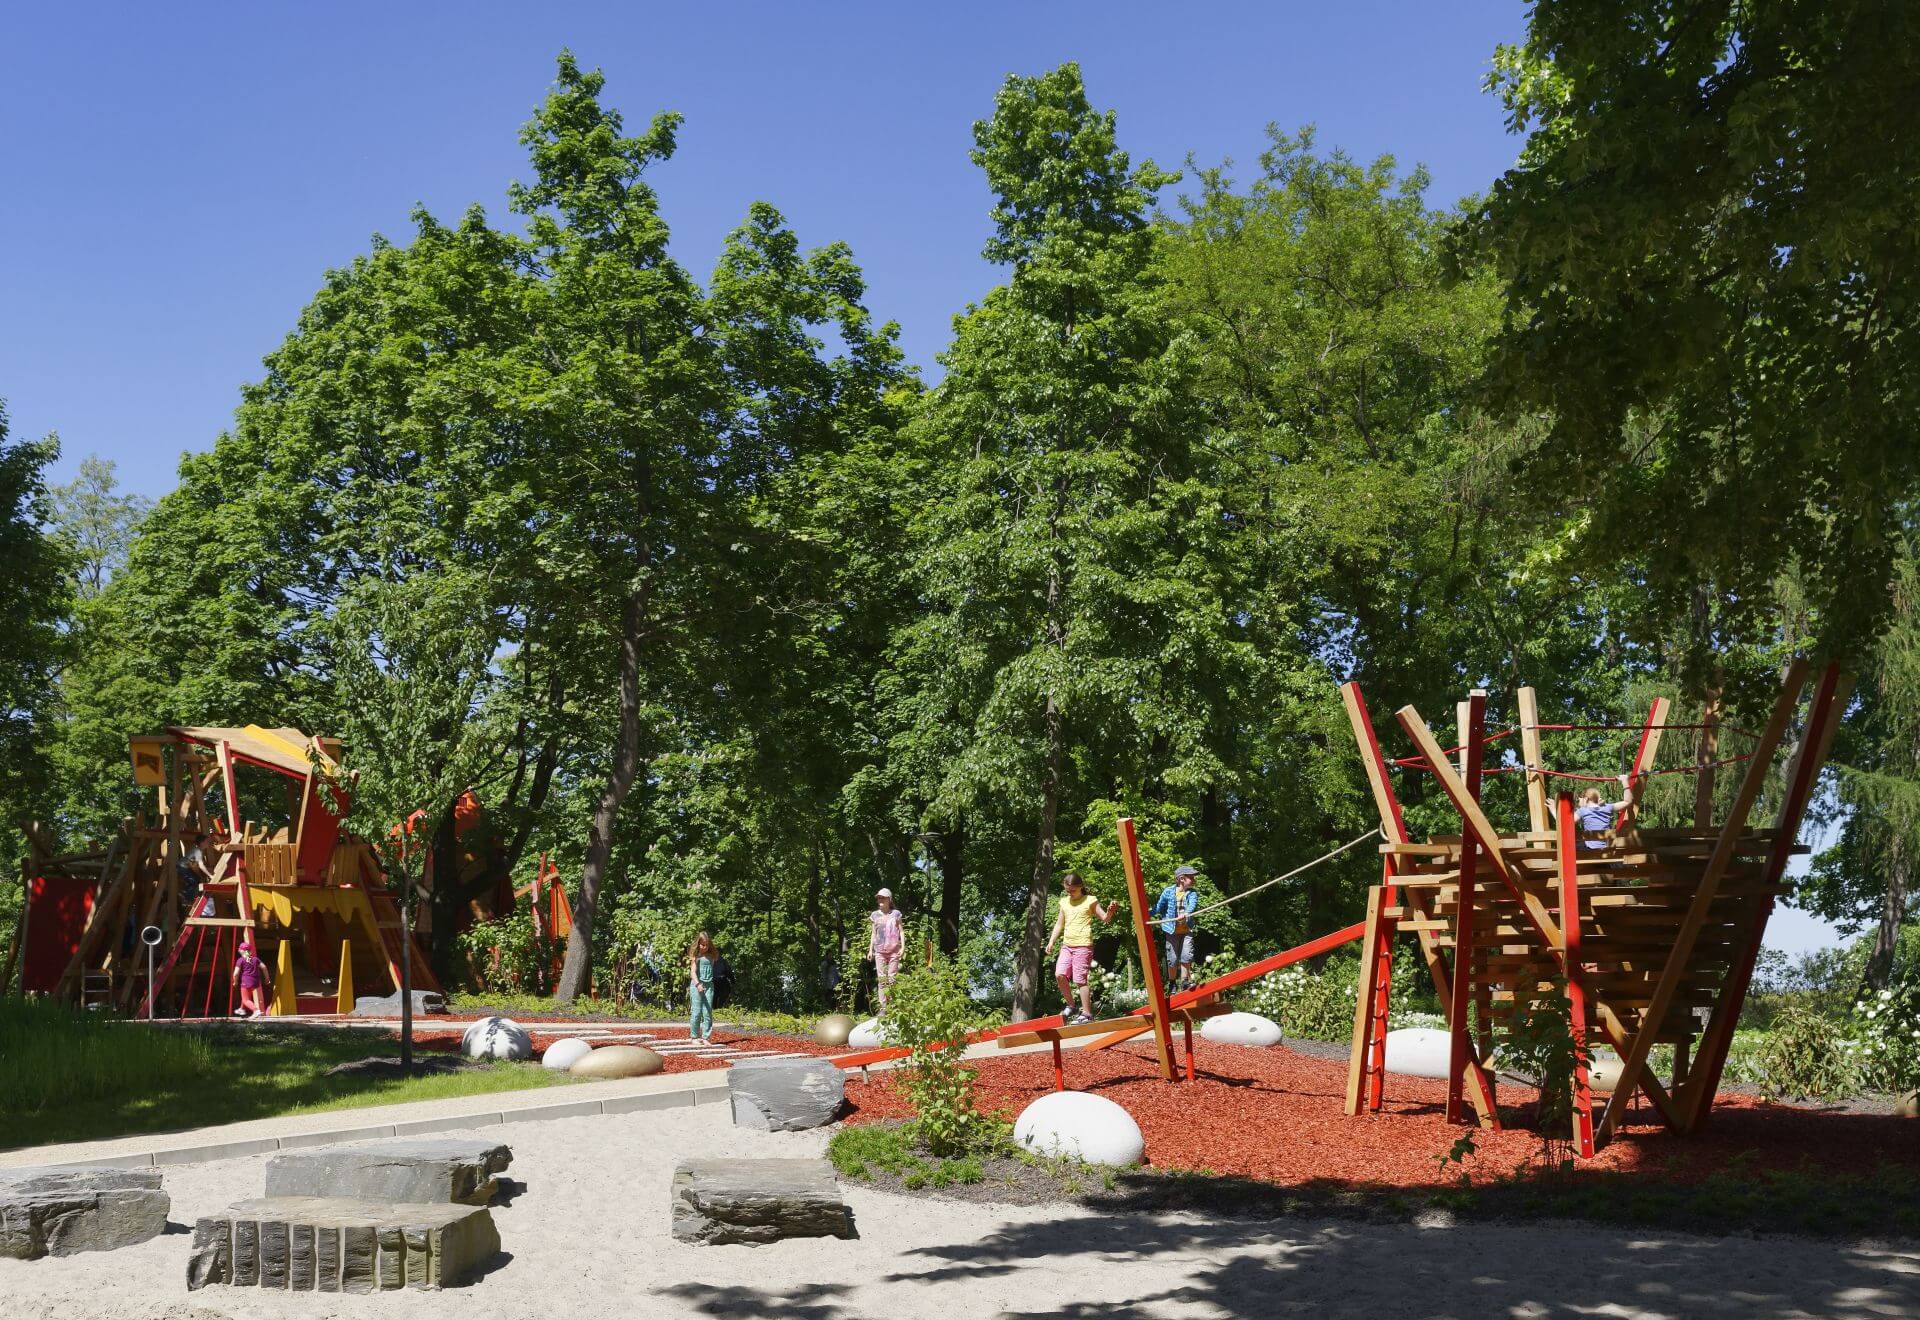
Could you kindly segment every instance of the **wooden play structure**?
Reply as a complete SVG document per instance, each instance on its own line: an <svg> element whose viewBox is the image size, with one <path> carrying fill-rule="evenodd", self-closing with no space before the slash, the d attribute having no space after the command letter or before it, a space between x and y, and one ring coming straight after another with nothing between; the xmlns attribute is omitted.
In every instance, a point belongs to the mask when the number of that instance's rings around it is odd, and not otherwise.
<svg viewBox="0 0 1920 1320"><path fill-rule="evenodd" d="M242 943L251 941L273 975L275 1013L348 1011L357 987L399 986L400 917L372 848L341 829L349 788L337 772L340 744L289 727L179 727L129 740L135 783L155 796L106 847L62 854L36 828L22 869L25 889L23 990L83 1003L178 1017L226 1016L235 1008L230 969ZM428 960L416 945L413 961L416 988L437 989ZM160 931L151 985L139 932L149 927ZM240 789L242 771L254 787L260 820L247 819ZM188 863L197 844L211 880Z"/></svg>
<svg viewBox="0 0 1920 1320"><path fill-rule="evenodd" d="M1644 1095L1669 1128L1687 1133L1706 1121L1773 907L1805 812L1850 689L1832 665L1813 684L1796 737L1790 737L1811 667L1799 660L1788 667L1769 718L1740 755L1657 770L1662 734L1675 728L1704 733L1700 746L1713 748L1721 728L1668 724L1669 700L1656 698L1640 726L1542 725L1531 688L1517 692L1517 725L1490 737L1484 727L1486 693L1477 691L1458 707L1459 746L1444 750L1419 712L1408 705L1395 714L1416 755L1389 763L1356 683L1341 689L1381 822L1384 875L1369 895L1346 1105L1350 1115L1378 1109L1382 1102L1393 934L1412 933L1446 1014L1450 1041L1448 1117L1492 1127L1499 1122L1490 1062L1502 1035L1544 1000L1566 1011L1577 1050L1572 1086L1573 1145L1584 1158L1616 1133L1636 1095ZM1579 828L1571 786L1614 778L1545 765L1540 735L1565 730L1632 733L1636 741L1622 807L1610 830L1595 836ZM1461 823L1458 834L1413 840L1392 782L1394 768L1430 775ZM1662 773L1696 775L1693 817L1688 824L1653 827L1640 820L1645 785ZM1481 805L1487 775L1523 775L1527 821L1519 830L1500 832ZM1623 1060L1619 1080L1598 1116L1585 1062L1590 1044L1605 1042ZM1741 767L1731 805L1714 821L1713 775L1728 765ZM1488 744L1518 735L1518 764L1488 765ZM1671 1046L1671 1074L1662 1080L1648 1067L1653 1049ZM1773 825L1756 829L1749 819L1764 795L1773 805ZM1782 748L1790 745L1783 772L1774 773Z"/></svg>
<svg viewBox="0 0 1920 1320"><path fill-rule="evenodd" d="M1671 701L1656 698L1643 721L1632 726L1541 724L1532 688L1518 690L1516 725L1491 735L1485 730L1486 692L1476 691L1456 709L1460 745L1444 750L1414 706L1395 712L1415 754L1392 761L1385 756L1356 682L1341 689L1381 826L1302 867L1224 900L1235 902L1379 836L1384 869L1361 921L1174 995L1164 988L1132 820L1117 825L1148 1003L1123 1017L1071 1026L1058 1014L973 1034L1004 1047L1052 1043L1057 1087L1065 1087L1061 1042L1091 1037L1085 1048L1098 1051L1152 1032L1160 1074L1171 1083L1181 1075L1171 1035L1177 1023L1185 1039L1185 1077L1193 1078L1193 1023L1225 1010L1226 991L1357 940L1363 947L1345 1111L1356 1116L1382 1106L1394 936L1411 934L1446 1014L1449 1043L1448 1120L1499 1126L1492 1058L1519 1015L1546 1006L1564 1015L1573 1043L1572 1142L1584 1159L1617 1132L1637 1094L1675 1131L1693 1131L1706 1121L1788 861L1798 852L1797 833L1849 693L1850 681L1829 665L1808 690L1809 663L1789 664L1768 720L1739 754L1719 758L1715 750L1728 725L1668 723ZM1634 746L1619 812L1606 832L1582 831L1571 788L1589 782L1618 787L1617 777L1546 765L1541 735L1561 732L1626 733ZM1460 822L1459 832L1416 840L1409 834L1394 772L1429 775ZM1695 776L1690 822L1656 827L1642 820L1647 782L1673 773ZM1522 776L1527 821L1511 833L1496 829L1483 804L1483 784L1496 773ZM1598 1113L1586 1061L1596 1043L1611 1045L1622 1061L1619 1082ZM1660 769L1656 761L1664 734L1677 728L1700 734L1694 762ZM1737 791L1715 821L1715 775L1739 766ZM841 1056L844 1069L904 1056L905 1049L883 1048ZM1519 760L1490 765L1488 746L1517 736ZM1664 1080L1649 1067L1655 1046L1671 1047L1671 1067ZM1772 826L1756 828L1748 820L1764 797L1772 805Z"/></svg>

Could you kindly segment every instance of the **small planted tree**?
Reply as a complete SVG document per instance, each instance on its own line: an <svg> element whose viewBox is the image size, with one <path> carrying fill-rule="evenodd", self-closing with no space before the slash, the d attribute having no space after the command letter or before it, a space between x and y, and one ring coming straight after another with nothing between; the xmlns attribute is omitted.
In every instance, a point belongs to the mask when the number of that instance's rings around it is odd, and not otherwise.
<svg viewBox="0 0 1920 1320"><path fill-rule="evenodd" d="M944 1158L965 1155L983 1142L989 1129L988 1120L975 1109L973 1088L977 1072L965 1062L966 1037L977 1015L967 989L964 968L944 955L937 955L931 964L902 972L892 985L882 1031L889 1042L911 1050L898 1081L917 1112L915 1134L931 1155Z"/></svg>

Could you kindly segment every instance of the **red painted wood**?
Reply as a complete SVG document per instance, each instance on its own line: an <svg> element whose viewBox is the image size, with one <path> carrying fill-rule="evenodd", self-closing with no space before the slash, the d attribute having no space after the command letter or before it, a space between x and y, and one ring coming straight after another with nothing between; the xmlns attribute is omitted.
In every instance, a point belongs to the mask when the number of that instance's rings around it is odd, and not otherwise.
<svg viewBox="0 0 1920 1320"><path fill-rule="evenodd" d="M1567 986L1570 1028L1575 1050L1575 1065L1573 1086L1573 1135L1578 1158L1589 1159L1594 1157L1594 1131L1588 1060L1587 999L1580 973L1581 926L1577 864L1578 835L1573 799L1568 793L1557 797L1558 856L1560 900L1560 919L1566 943Z"/></svg>
<svg viewBox="0 0 1920 1320"><path fill-rule="evenodd" d="M1477 843L1465 816L1461 815L1460 879L1457 890L1455 946L1449 1011L1450 1049L1446 1122L1467 1122L1464 1085L1471 1052L1470 1027L1477 865ZM1469 695L1464 784L1467 794L1476 802L1480 800L1485 742L1485 693L1477 691Z"/></svg>

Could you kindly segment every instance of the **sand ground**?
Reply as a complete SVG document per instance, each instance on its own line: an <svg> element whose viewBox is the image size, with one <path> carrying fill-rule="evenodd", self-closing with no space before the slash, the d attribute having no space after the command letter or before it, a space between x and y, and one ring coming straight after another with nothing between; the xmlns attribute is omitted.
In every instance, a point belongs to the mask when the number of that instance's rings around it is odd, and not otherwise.
<svg viewBox="0 0 1920 1320"><path fill-rule="evenodd" d="M9 1320L233 1320L397 1316L475 1320L558 1320L574 1316L762 1316L785 1320L985 1316L1188 1317L1306 1315L1427 1316L1920 1316L1920 1249L1775 1238L1700 1239L1562 1224L1407 1227L1010 1208L901 1198L851 1187L859 1241L792 1241L760 1247L683 1245L669 1238L668 1183L678 1160L721 1155L805 1156L823 1152L827 1133L763 1134L733 1130L723 1104L645 1114L577 1118L476 1129L472 1135L510 1142L515 1152L507 1201L494 1210L505 1249L480 1280L448 1292L337 1296L216 1287L189 1294L184 1281L191 1220L261 1191L265 1155L168 1169L173 1226L163 1237L117 1252L26 1262L0 1260L0 1315Z"/></svg>

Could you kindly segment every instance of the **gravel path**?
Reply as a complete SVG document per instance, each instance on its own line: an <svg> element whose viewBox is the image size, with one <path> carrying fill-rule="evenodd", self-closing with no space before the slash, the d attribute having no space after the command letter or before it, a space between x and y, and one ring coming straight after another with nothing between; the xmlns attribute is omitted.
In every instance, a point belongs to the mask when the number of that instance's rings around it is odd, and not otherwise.
<svg viewBox="0 0 1920 1320"><path fill-rule="evenodd" d="M762 1316L799 1320L989 1316L1210 1317L1256 1315L1478 1316L1888 1316L1920 1313L1920 1250L1789 1239L1703 1239L1569 1225L1426 1227L993 1206L899 1198L853 1186L847 1193L862 1236L856 1242L798 1241L763 1247L701 1247L673 1242L668 1233L668 1182L679 1159L726 1155L816 1155L828 1133L769 1134L734 1131L724 1105L696 1109L490 1127L477 1134L514 1146L510 1200L495 1211L505 1250L480 1281L442 1294L348 1297L219 1288L185 1292L186 1228L124 1251L31 1262L0 1260L0 1312L10 1320L240 1320L321 1317L407 1317L500 1320L581 1315ZM264 1159L252 1157L168 1169L176 1225L261 1191Z"/></svg>

